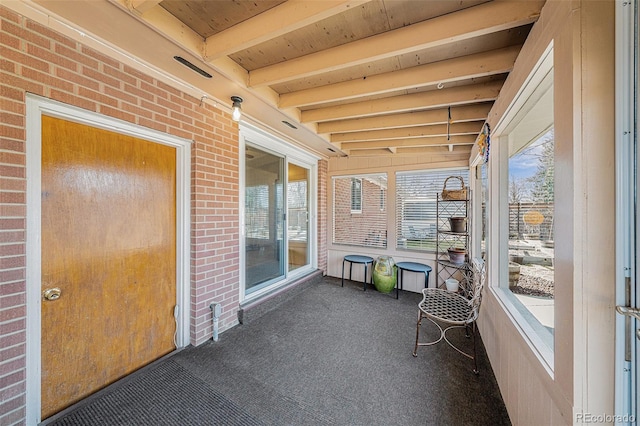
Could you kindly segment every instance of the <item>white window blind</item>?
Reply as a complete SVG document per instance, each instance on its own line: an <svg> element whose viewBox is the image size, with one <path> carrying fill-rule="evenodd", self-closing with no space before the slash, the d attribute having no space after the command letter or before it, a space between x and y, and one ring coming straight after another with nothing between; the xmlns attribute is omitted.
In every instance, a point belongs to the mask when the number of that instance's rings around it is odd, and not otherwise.
<svg viewBox="0 0 640 426"><path fill-rule="evenodd" d="M387 218L386 202L383 202L387 192L387 173L377 174L337 177L333 177L333 244L340 244L383 248L387 248L387 232L386 228Z"/></svg>
<svg viewBox="0 0 640 426"><path fill-rule="evenodd" d="M442 170L402 172L396 174L396 214L397 248L430 251L436 252L436 222L437 208L436 203L438 196L442 191L444 182L448 176L461 176L468 187L468 169L464 168ZM459 189L459 184L455 187L452 186L448 189Z"/></svg>

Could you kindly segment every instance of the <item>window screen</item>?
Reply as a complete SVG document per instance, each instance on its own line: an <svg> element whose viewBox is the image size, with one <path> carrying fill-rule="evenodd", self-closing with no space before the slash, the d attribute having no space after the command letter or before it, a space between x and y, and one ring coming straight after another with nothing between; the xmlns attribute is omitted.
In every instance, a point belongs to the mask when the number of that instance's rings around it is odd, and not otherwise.
<svg viewBox="0 0 640 426"><path fill-rule="evenodd" d="M377 174L341 177L333 177L333 244L340 244L383 248L387 248L387 233L386 229L387 217L386 203L384 199L387 192L387 178L386 174Z"/></svg>
<svg viewBox="0 0 640 426"><path fill-rule="evenodd" d="M436 220L437 210L436 203L438 196L442 191L445 179L450 176L461 176L468 187L468 169L464 168L443 170L402 172L396 175L396 216L397 248L431 251L435 252L436 246ZM458 187L452 187L448 189L458 189Z"/></svg>

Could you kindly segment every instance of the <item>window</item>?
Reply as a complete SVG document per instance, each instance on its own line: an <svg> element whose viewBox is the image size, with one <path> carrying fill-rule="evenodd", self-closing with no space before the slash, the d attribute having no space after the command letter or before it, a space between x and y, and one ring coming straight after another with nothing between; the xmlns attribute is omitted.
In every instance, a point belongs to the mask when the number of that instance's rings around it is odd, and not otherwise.
<svg viewBox="0 0 640 426"><path fill-rule="evenodd" d="M430 251L435 252L436 246L436 216L437 212L436 201L438 196L442 191L445 179L453 175L462 177L468 187L468 169L464 168L454 169L398 173L396 177L396 212L397 248Z"/></svg>
<svg viewBox="0 0 640 426"><path fill-rule="evenodd" d="M362 180L358 178L351 178L351 213L362 213Z"/></svg>
<svg viewBox="0 0 640 426"><path fill-rule="evenodd" d="M553 356L555 323L554 220L554 173L555 165L553 49L551 45L537 64L507 113L496 127L493 139L498 154L490 164L490 187L499 189L500 194L494 205L498 212L497 217L493 215L491 224L498 232L491 232L492 237L489 241L490 258L496 259L494 265L498 270L492 273L500 279L493 280L498 287L496 293L519 326L551 369L553 369Z"/></svg>
<svg viewBox="0 0 640 426"><path fill-rule="evenodd" d="M529 141L518 151L510 154L508 165L509 172L508 211L509 233L508 237L509 273L509 289L542 326L550 331L554 329L553 311L554 289L554 240L553 236L554 210L554 132L552 127L541 136Z"/></svg>
<svg viewBox="0 0 640 426"><path fill-rule="evenodd" d="M359 176L333 177L333 244L339 244L383 248L387 248L387 233L386 229L387 221L386 203L383 199L387 192L387 174L372 174Z"/></svg>

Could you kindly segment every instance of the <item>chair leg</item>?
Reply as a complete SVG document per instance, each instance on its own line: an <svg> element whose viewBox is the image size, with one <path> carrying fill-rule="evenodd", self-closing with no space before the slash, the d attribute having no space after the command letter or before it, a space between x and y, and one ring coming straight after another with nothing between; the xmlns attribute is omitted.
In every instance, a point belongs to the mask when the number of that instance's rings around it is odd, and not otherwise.
<svg viewBox="0 0 640 426"><path fill-rule="evenodd" d="M367 277L368 265L366 262L364 265L364 269L363 286L363 291L366 291Z"/></svg>
<svg viewBox="0 0 640 426"><path fill-rule="evenodd" d="M342 269L342 282L341 286L344 287L344 274L345 260L343 260Z"/></svg>
<svg viewBox="0 0 640 426"><path fill-rule="evenodd" d="M475 323L473 323L472 329L473 349L474 357L473 355L474 363L474 368L473 372L475 375L479 375L478 365L477 361L476 340L476 336Z"/></svg>
<svg viewBox="0 0 640 426"><path fill-rule="evenodd" d="M416 340L414 349L413 354L414 357L417 357L417 351L419 343L419 334L422 318L422 313L419 309L418 312L418 319L416 329Z"/></svg>

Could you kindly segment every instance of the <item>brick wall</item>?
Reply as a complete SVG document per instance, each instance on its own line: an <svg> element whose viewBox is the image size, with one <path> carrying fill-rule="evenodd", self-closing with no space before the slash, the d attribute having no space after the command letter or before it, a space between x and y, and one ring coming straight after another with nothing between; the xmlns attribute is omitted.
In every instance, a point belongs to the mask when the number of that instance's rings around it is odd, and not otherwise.
<svg viewBox="0 0 640 426"><path fill-rule="evenodd" d="M386 199L385 203L385 209L381 210L381 198L385 195L381 187L367 179L361 179L362 183L361 189L362 199L361 211L357 213L351 213L351 177L334 179L334 210L333 214L334 238L333 243L367 246L377 246L386 244L387 226Z"/></svg>
<svg viewBox="0 0 640 426"><path fill-rule="evenodd" d="M5 425L24 422L25 413L26 275L25 229L26 223L26 180L29 175L25 160L25 96L28 92L176 136L193 140L191 180L191 273L191 343L196 345L211 337L211 312L208 305L214 300L222 303L221 331L237 323L239 260L238 208L239 194L238 128L229 115L207 105L200 106L200 101L132 68L0 6L0 116L0 357L0 424Z"/></svg>
<svg viewBox="0 0 640 426"><path fill-rule="evenodd" d="M329 232L327 219L328 217L328 196L327 191L328 179L328 161L324 160L320 160L317 167L318 173L318 191L317 195L318 199L317 212L318 218L317 222L318 242L318 267L326 276L328 269L327 261L328 234Z"/></svg>

